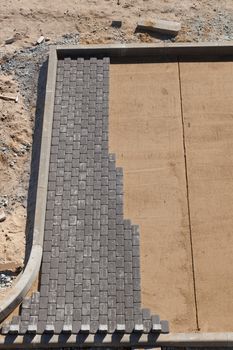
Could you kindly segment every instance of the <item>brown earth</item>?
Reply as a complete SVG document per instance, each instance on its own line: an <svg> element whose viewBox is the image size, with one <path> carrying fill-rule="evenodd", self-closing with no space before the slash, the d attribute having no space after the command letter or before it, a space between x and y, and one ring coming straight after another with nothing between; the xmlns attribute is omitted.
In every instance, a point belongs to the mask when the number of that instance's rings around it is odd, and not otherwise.
<svg viewBox="0 0 233 350"><path fill-rule="evenodd" d="M32 123L30 120L28 111L25 110L23 101L18 90L18 86L12 77L2 76L0 79L0 94L9 97L14 97L18 95L19 99L18 103L11 101L6 101L0 98L1 125L0 132L0 144L1 148L0 159L0 172L1 176L0 187L0 193L1 201L6 201L5 210L7 217L5 221L1 223L0 267L1 271L4 267L7 269L22 266L23 258L21 251L24 249L24 241L26 209L26 197L25 193L27 186L25 188L25 179L28 175L29 170L26 164L28 159L28 154L30 149L32 132ZM11 249L9 253L8 249L9 245ZM21 205L18 204L21 200Z"/></svg>
<svg viewBox="0 0 233 350"><path fill-rule="evenodd" d="M0 237L1 241L0 248L0 272L10 271L15 272L21 270L23 266L25 247L26 206L29 171L29 155L32 133L32 121L28 112L24 106L23 100L19 92L16 82L10 76L0 76L0 94L9 97L14 97L18 95L19 99L18 103L11 101L6 101L0 98L0 117L1 121L0 136L0 145L1 149L0 158L0 201L6 216L6 220L0 223ZM0 288L0 299L5 296L5 290Z"/></svg>
<svg viewBox="0 0 233 350"><path fill-rule="evenodd" d="M140 20L150 20L154 18L182 21L182 29L176 41L185 41L224 40L233 39L233 34L231 26L233 15L233 6L231 0L220 1L214 0L186 0L182 1L176 0L97 0L57 0L56 2L49 0L43 0L39 1L35 0L2 0L0 6L0 18L1 24L0 43L16 33L17 40L14 44L10 46L12 51L23 46L29 46L36 41L38 37L42 34L52 40L55 40L65 33L80 32L80 43L92 43L150 41L148 42L159 41L160 38L145 34L135 33L136 23ZM115 19L119 19L123 21L123 25L121 29L115 29L110 27L110 22ZM9 52L9 47L1 49Z"/></svg>

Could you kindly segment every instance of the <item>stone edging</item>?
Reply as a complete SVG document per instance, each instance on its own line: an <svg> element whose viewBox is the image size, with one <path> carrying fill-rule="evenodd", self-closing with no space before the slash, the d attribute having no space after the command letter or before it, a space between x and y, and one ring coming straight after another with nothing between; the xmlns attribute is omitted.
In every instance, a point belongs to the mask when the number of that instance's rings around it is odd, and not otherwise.
<svg viewBox="0 0 233 350"><path fill-rule="evenodd" d="M156 59L169 59L178 57L182 59L199 59L204 60L211 57L219 57L226 58L233 55L233 40L228 42L214 42L192 43L168 43L146 44L121 44L99 45L70 45L56 46L57 56L60 57L73 56L71 55L77 56L79 53L83 55L105 55L109 56L113 63L125 59L145 59L149 57Z"/></svg>
<svg viewBox="0 0 233 350"><path fill-rule="evenodd" d="M55 88L56 66L57 57L55 48L51 47L49 56L48 75L46 89L46 94L42 135L40 159L37 191L33 237L33 242L28 262L23 272L9 294L7 296L0 306L0 322L4 320L20 303L31 287L38 274L40 267L42 257L42 253L44 230L45 215L47 192L48 175L50 151L51 137L53 114L53 105Z"/></svg>

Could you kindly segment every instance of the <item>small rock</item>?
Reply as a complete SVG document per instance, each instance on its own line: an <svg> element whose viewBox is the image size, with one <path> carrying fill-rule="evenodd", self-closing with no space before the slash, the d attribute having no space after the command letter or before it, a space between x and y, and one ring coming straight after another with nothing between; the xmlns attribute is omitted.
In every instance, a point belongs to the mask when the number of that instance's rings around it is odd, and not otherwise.
<svg viewBox="0 0 233 350"><path fill-rule="evenodd" d="M118 20L113 20L111 24L112 27L117 28L121 28L122 24L122 21Z"/></svg>
<svg viewBox="0 0 233 350"><path fill-rule="evenodd" d="M16 41L15 37L10 37L12 38L9 38L5 40L5 44L8 45L14 43Z"/></svg>
<svg viewBox="0 0 233 350"><path fill-rule="evenodd" d="M22 39L22 35L19 33L15 33L14 36L9 38L5 40L5 44L8 45L13 43L18 40Z"/></svg>
<svg viewBox="0 0 233 350"><path fill-rule="evenodd" d="M27 208L27 200L24 200L22 203L23 208Z"/></svg>
<svg viewBox="0 0 233 350"><path fill-rule="evenodd" d="M6 220L6 215L3 209L0 209L0 222L2 222Z"/></svg>
<svg viewBox="0 0 233 350"><path fill-rule="evenodd" d="M0 273L0 288L4 288L9 287L12 285L12 279L14 279L10 276L8 276L2 273L1 275Z"/></svg>
<svg viewBox="0 0 233 350"><path fill-rule="evenodd" d="M36 44L37 45L38 45L44 42L45 39L44 36L41 36L37 39Z"/></svg>
<svg viewBox="0 0 233 350"><path fill-rule="evenodd" d="M157 32L162 34L173 35L177 35L181 28L181 24L178 22L162 20L155 20L153 21L144 21L138 22L137 27L137 29L149 30L150 31Z"/></svg>

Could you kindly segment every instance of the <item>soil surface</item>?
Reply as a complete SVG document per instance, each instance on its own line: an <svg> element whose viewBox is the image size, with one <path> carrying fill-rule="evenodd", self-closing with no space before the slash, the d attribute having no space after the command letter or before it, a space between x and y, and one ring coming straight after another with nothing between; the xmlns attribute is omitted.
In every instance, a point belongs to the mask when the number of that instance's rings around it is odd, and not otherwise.
<svg viewBox="0 0 233 350"><path fill-rule="evenodd" d="M110 66L110 152L116 153L117 165L122 166L124 170L124 193L125 217L131 219L134 224L138 224L140 228L141 246L141 262L143 305L149 307L162 318L171 320L172 324L176 331L190 331L195 329L195 314L190 249L187 202L185 180L183 147L182 142L182 127L179 88L178 71L177 64L167 63L166 64L114 65Z"/></svg>
<svg viewBox="0 0 233 350"><path fill-rule="evenodd" d="M215 63L198 63L192 64L186 63L180 64L180 72L181 76L185 133L186 137L187 166L192 237L193 243L194 262L197 296L198 315L200 326L203 331L232 331L233 311L233 256L232 252L233 242L232 228L233 224L232 212L233 204L233 117L233 62L217 62Z"/></svg>
<svg viewBox="0 0 233 350"><path fill-rule="evenodd" d="M0 99L0 118L1 122L0 137L0 212L6 217L5 221L0 222L0 272L17 274L23 268L25 253L25 231L27 211L27 203L33 135L42 113L40 104L35 105L38 97L44 91L46 78L46 62L49 46L53 44L74 44L150 42L171 41L181 42L233 40L233 28L231 24L233 19L233 6L231 0L222 1L212 0L186 0L182 1L172 0L161 1L145 0L103 0L95 1L85 0L75 1L71 0L61 1L12 0L2 0L0 4L0 20L1 24L0 39L0 95L18 97L18 102ZM180 21L182 25L182 29L176 38L158 36L152 33L135 32L136 24L139 20L156 18ZM111 26L112 20L122 20L122 28L115 28ZM35 47L36 41L42 34L46 41ZM3 288L0 293L1 300L8 292ZM12 44L6 44L4 40L12 39ZM184 200L184 194L180 194L180 201ZM174 204L177 199L172 199ZM186 297L182 296L183 302Z"/></svg>
<svg viewBox="0 0 233 350"><path fill-rule="evenodd" d="M233 123L232 113L233 107L233 62L200 63L179 63L111 65L110 70L110 152L116 153L117 165L123 167L124 173L125 217L140 225L141 245L142 296L143 306L149 307L163 318L170 320L171 331L178 332L198 331L207 332L231 331L233 318L233 292L232 273L233 257L232 253L233 239L232 233L233 219L231 214L233 205L232 147Z"/></svg>

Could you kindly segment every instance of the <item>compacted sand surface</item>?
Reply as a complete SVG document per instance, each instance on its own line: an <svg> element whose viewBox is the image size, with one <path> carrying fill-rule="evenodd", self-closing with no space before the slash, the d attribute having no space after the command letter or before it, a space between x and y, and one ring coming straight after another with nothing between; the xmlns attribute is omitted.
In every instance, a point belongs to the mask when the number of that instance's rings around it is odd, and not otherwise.
<svg viewBox="0 0 233 350"><path fill-rule="evenodd" d="M124 170L125 216L140 225L141 241L141 250L143 303L158 313L163 318L172 320L177 330L195 330L195 315L193 295L192 273L190 255L188 218L185 179L180 102L177 64L169 63L165 64L115 65L111 66L110 85L110 150L117 153L117 162Z"/></svg>
<svg viewBox="0 0 233 350"><path fill-rule="evenodd" d="M232 250L233 240L231 232L233 221L231 213L233 205L232 176L232 151L233 121L232 117L233 101L232 91L233 83L231 62L219 63L181 63L180 67L175 63L112 65L110 77L110 144L111 152L116 152L118 165L124 168L125 216L140 226L141 238L141 257L143 304L171 321L171 331L231 331L233 310L232 268L233 260Z"/></svg>

